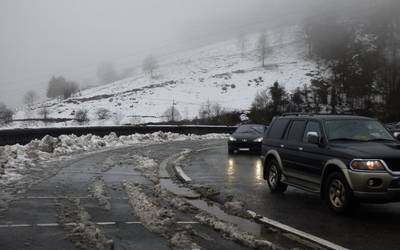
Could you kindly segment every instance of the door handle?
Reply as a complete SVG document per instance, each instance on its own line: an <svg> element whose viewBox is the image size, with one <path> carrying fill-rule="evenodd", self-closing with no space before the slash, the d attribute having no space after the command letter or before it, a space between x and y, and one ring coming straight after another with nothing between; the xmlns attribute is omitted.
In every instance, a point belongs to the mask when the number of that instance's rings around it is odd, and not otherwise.
<svg viewBox="0 0 400 250"><path fill-rule="evenodd" d="M299 147L298 149L299 151L303 151L303 147Z"/></svg>
<svg viewBox="0 0 400 250"><path fill-rule="evenodd" d="M281 143L280 147L283 148L286 146L282 144Z"/></svg>

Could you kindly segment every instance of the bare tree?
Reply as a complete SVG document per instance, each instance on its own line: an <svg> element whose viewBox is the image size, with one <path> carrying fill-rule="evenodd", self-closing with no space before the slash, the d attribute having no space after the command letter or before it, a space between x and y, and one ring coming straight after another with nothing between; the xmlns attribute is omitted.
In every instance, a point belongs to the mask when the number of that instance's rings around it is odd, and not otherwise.
<svg viewBox="0 0 400 250"><path fill-rule="evenodd" d="M110 118L110 110L109 110L105 108L99 108L96 112L97 118L100 120L106 120Z"/></svg>
<svg viewBox="0 0 400 250"><path fill-rule="evenodd" d="M244 33L240 33L238 37L237 44L238 47L240 51L242 58L245 54L247 46L247 42L248 42L245 34Z"/></svg>
<svg viewBox="0 0 400 250"><path fill-rule="evenodd" d="M39 114L42 118L43 116L44 121L46 122L48 118L49 113L50 113L47 107L45 106L44 106L39 110Z"/></svg>
<svg viewBox="0 0 400 250"><path fill-rule="evenodd" d="M23 100L24 104L30 108L35 101L37 100L38 96L35 91L31 90L29 91L24 95Z"/></svg>
<svg viewBox="0 0 400 250"><path fill-rule="evenodd" d="M207 102L202 104L199 111L199 118L202 119L209 119L212 115L212 105L210 101L208 100Z"/></svg>
<svg viewBox="0 0 400 250"><path fill-rule="evenodd" d="M224 109L223 108L220 104L216 103L214 103L213 105L212 103L211 109L211 113L212 117L214 117L218 118L224 113Z"/></svg>
<svg viewBox="0 0 400 250"><path fill-rule="evenodd" d="M6 104L0 103L0 125L3 125L11 122L12 121L14 112L5 105Z"/></svg>
<svg viewBox="0 0 400 250"><path fill-rule="evenodd" d="M254 109L261 110L267 109L267 108L270 103L270 98L267 90L263 90L263 91L258 92L255 97L254 102L253 100L252 106Z"/></svg>
<svg viewBox="0 0 400 250"><path fill-rule="evenodd" d="M182 117L180 113L175 107L176 106L172 106L166 110L163 114L164 120L169 122L172 121L178 121L182 119Z"/></svg>
<svg viewBox="0 0 400 250"><path fill-rule="evenodd" d="M144 73L148 75L152 78L154 78L156 77L155 72L159 67L158 63L155 57L151 56L148 56L144 61L142 66Z"/></svg>
<svg viewBox="0 0 400 250"><path fill-rule="evenodd" d="M63 97L64 99L68 98L79 91L79 87L77 83L70 81L66 80L63 76L58 77L54 77L54 75L50 80L48 84L48 86L46 96L50 98Z"/></svg>
<svg viewBox="0 0 400 250"><path fill-rule="evenodd" d="M84 109L80 109L75 112L75 116L74 118L78 123L82 124L89 121L88 114L88 110Z"/></svg>
<svg viewBox="0 0 400 250"><path fill-rule="evenodd" d="M271 49L269 45L269 41L266 33L262 33L259 38L258 41L257 46L257 50L259 59L262 63L262 67L265 67L265 60L267 56L271 53Z"/></svg>

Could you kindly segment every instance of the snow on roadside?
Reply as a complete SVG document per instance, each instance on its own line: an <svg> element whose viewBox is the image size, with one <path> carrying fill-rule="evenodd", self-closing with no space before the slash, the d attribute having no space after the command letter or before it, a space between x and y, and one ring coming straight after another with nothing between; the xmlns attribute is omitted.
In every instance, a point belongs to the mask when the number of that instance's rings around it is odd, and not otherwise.
<svg viewBox="0 0 400 250"><path fill-rule="evenodd" d="M158 173L158 166L157 162L152 159L142 156L136 155L134 157L133 155L133 160L137 161L136 168L137 170L141 171L143 175L154 183L158 183L159 182Z"/></svg>
<svg viewBox="0 0 400 250"><path fill-rule="evenodd" d="M104 179L100 176L98 176L94 178L89 186L88 190L92 197L96 198L100 206L106 210L111 210L110 196L109 198L107 195L107 188Z"/></svg>
<svg viewBox="0 0 400 250"><path fill-rule="evenodd" d="M214 216L208 214L204 212L201 212L194 217L203 224L207 225L215 229L215 230L223 232L227 238L230 238L248 247L255 249L276 249L276 247L270 242L266 240L262 240L256 239L256 237L249 233L241 231L236 225L226 222L220 220Z"/></svg>
<svg viewBox="0 0 400 250"><path fill-rule="evenodd" d="M149 231L159 234L169 241L171 249L176 250L197 250L201 249L194 241L192 237L193 233L193 228L189 225L184 226L177 224L177 216L171 208L162 204L163 197L154 197L145 193L139 185L124 181L123 186L127 194L129 203L135 214Z"/></svg>
<svg viewBox="0 0 400 250"><path fill-rule="evenodd" d="M222 139L226 139L228 135L224 134L188 135L173 133L156 132L151 134L135 134L127 136L118 136L113 132L108 135L103 137L97 136L90 134L81 136L71 135L62 135L58 137L47 136L40 140L34 140L26 145L13 145L0 147L0 185L7 185L11 183L16 182L32 170L39 166L44 161L51 160L58 156L62 156L74 153L92 151L101 149L110 148L140 144L154 144L172 141L199 140Z"/></svg>

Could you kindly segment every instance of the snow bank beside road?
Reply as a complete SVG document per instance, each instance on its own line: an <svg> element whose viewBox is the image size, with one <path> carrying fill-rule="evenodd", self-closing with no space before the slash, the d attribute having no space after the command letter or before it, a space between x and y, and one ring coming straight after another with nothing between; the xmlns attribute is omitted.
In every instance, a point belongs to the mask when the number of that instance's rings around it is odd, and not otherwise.
<svg viewBox="0 0 400 250"><path fill-rule="evenodd" d="M19 180L31 170L35 169L43 161L54 159L53 157L67 155L73 153L91 151L99 149L133 145L134 144L152 144L173 141L196 140L221 139L227 138L226 134L189 135L171 133L155 132L151 134L135 134L127 136L122 136L118 137L115 133L111 133L107 136L101 137L89 134L84 136L64 135L57 137L46 136L41 140L35 140L24 146L18 144L9 146L0 147L0 184L8 184Z"/></svg>

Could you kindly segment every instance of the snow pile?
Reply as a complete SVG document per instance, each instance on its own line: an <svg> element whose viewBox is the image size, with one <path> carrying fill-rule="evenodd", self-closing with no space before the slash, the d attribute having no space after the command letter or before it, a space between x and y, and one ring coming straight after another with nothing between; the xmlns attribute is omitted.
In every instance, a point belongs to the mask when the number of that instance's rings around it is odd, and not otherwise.
<svg viewBox="0 0 400 250"><path fill-rule="evenodd" d="M202 212L195 216L198 221L213 228L218 231L223 232L227 238L230 238L237 242L241 243L245 246L255 249L276 249L276 246L272 243L266 240L262 240L256 239L256 237L250 233L241 231L236 225L220 220L216 217L208 214L204 212Z"/></svg>
<svg viewBox="0 0 400 250"><path fill-rule="evenodd" d="M109 250L114 249L114 243L112 239L108 239L102 229L91 220L91 217L87 210L83 207L79 199L73 200L65 199L61 202L56 202L57 212L57 216L58 222L62 225L64 229L70 232L67 237L70 240L74 243L77 249L90 249ZM72 228L69 226L75 226Z"/></svg>
<svg viewBox="0 0 400 250"><path fill-rule="evenodd" d="M9 146L0 147L0 184L8 184L17 181L29 172L29 170L38 168L41 162L52 159L56 156L66 155L78 152L83 152L96 150L113 147L127 146L135 144L153 144L171 141L198 140L221 139L226 139L228 135L224 134L190 135L185 135L173 133L156 132L151 134L135 134L127 136L118 136L112 132L109 135L102 137L89 134L81 136L71 135L62 135L56 138L48 135L41 140L35 140L24 146L18 144Z"/></svg>
<svg viewBox="0 0 400 250"><path fill-rule="evenodd" d="M92 197L96 198L100 206L104 208L106 210L111 210L110 196L109 198L107 195L107 191L106 190L107 188L104 179L100 176L96 176L92 181L92 182L89 187L88 190L91 194Z"/></svg>
<svg viewBox="0 0 400 250"><path fill-rule="evenodd" d="M192 227L189 225L184 226L177 224L177 217L171 207L163 205L163 197L154 197L144 192L140 186L124 181L123 185L128 196L129 203L135 214L149 231L154 232L168 239L171 249L178 250L187 250L185 249L196 250L201 249L193 240L193 235L194 235Z"/></svg>
<svg viewBox="0 0 400 250"><path fill-rule="evenodd" d="M159 182L158 175L158 167L159 165L154 160L147 157L136 155L134 155L132 160L136 161L135 168L136 169L142 172L143 175L154 183L158 183Z"/></svg>
<svg viewBox="0 0 400 250"><path fill-rule="evenodd" d="M160 207L147 196L138 185L133 185L127 182L124 182L123 185L125 189L128 196L130 206L131 206L136 216L138 216L140 220L146 228L152 232L158 233L162 235L166 235L169 233L172 226L176 222L175 214L170 209Z"/></svg>

